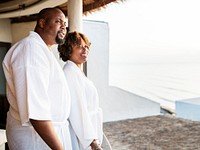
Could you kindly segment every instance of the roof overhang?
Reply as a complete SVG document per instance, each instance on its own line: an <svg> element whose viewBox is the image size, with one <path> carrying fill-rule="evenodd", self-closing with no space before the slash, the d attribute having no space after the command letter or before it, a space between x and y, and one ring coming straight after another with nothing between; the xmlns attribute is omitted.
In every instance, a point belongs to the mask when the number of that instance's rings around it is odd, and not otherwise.
<svg viewBox="0 0 200 150"><path fill-rule="evenodd" d="M41 9L48 7L54 7L59 6L67 16L67 1L69 0L1 0L0 3L0 18L16 18L20 17L33 15L38 13ZM123 1L121 0L83 0L83 13L86 14L89 12L92 12L98 10L103 7L112 2Z"/></svg>

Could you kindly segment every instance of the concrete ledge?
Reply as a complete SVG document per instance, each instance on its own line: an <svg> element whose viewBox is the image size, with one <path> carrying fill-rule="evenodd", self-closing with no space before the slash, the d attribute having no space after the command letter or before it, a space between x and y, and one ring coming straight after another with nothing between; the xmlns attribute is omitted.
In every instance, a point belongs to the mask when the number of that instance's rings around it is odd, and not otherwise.
<svg viewBox="0 0 200 150"><path fill-rule="evenodd" d="M0 150L5 150L5 143L7 142L5 130L1 129L0 130Z"/></svg>
<svg viewBox="0 0 200 150"><path fill-rule="evenodd" d="M196 98L192 98L190 99L180 100L175 102L175 108L176 116L182 118L188 119L196 121L200 121L200 97Z"/></svg>

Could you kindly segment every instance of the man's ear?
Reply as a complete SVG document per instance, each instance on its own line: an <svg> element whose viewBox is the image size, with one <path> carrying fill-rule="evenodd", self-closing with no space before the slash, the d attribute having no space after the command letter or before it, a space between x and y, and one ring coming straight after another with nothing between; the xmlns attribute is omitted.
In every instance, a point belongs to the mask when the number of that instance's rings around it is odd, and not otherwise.
<svg viewBox="0 0 200 150"><path fill-rule="evenodd" d="M39 22L39 26L40 28L44 28L45 24L45 19L40 19Z"/></svg>

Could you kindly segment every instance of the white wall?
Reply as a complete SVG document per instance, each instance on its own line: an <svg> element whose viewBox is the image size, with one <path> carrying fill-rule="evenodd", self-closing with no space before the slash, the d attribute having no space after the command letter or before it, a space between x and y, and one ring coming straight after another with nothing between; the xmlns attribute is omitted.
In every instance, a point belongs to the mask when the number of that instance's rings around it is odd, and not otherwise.
<svg viewBox="0 0 200 150"><path fill-rule="evenodd" d="M26 22L22 23L14 23L11 25L12 33L12 45L18 41L25 37L29 34L29 31L33 31L35 26L36 22Z"/></svg>
<svg viewBox="0 0 200 150"><path fill-rule="evenodd" d="M19 23L15 23L11 24L9 19L0 19L0 42L3 42L12 43L12 45L21 39L29 34L29 31L34 30L34 29L36 22L29 22Z"/></svg>
<svg viewBox="0 0 200 150"><path fill-rule="evenodd" d="M12 41L11 33L11 29L10 20L8 19L0 19L0 42L11 43ZM7 51L7 47L6 49L3 45L1 48L0 46L0 94L4 95L6 92L6 88L5 90L6 84L5 78L4 76L3 69L1 64L5 55Z"/></svg>
<svg viewBox="0 0 200 150"><path fill-rule="evenodd" d="M15 23L11 24L9 19L0 19L0 42L7 42L12 44L12 45L21 39L25 37L30 33L28 32L34 30L35 24L37 22L31 22L19 23Z"/></svg>
<svg viewBox="0 0 200 150"><path fill-rule="evenodd" d="M160 104L152 101L146 98L141 97L116 87L109 86L109 76L108 72L109 68L109 27L107 23L103 22L88 21L84 21L83 26L83 31L88 37L91 42L91 47L89 59L87 64L87 68L88 72L87 71L88 78L92 80L97 88L99 94L100 100L100 104L103 110L104 116L104 122L110 121L121 120L131 118L135 118L147 116L160 114Z"/></svg>
<svg viewBox="0 0 200 150"><path fill-rule="evenodd" d="M11 29L10 20L8 19L0 19L0 42L4 42L11 43L12 41L11 33Z"/></svg>

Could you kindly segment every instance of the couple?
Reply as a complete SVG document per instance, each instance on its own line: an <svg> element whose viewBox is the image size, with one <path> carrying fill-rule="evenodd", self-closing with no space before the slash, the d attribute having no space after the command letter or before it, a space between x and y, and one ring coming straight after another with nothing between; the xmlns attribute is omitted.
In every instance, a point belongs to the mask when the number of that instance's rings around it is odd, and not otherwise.
<svg viewBox="0 0 200 150"><path fill-rule="evenodd" d="M18 42L10 48L5 57L2 64L7 84L6 88L7 96L10 106L7 116L6 132L8 144L10 150L82 150L87 149L98 150L102 150L101 145L103 135L102 126L102 117L101 110L99 107L97 91L92 82L87 79L81 69L83 63L86 62L90 44L87 38L83 34L76 32L68 33L66 36L66 19L64 14L59 8L46 8L39 12L36 26L34 32L30 32L30 35ZM64 73L50 49L50 47L55 44L59 44L58 49L61 57L63 61L67 61L64 67Z"/></svg>

